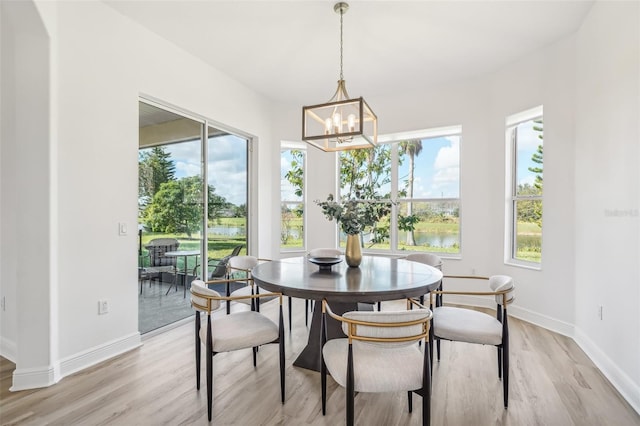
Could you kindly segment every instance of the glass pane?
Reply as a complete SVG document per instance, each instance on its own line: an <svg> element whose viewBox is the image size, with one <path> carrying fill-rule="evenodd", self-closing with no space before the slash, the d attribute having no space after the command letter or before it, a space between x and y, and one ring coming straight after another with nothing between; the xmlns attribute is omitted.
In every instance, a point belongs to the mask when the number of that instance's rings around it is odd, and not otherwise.
<svg viewBox="0 0 640 426"><path fill-rule="evenodd" d="M295 201L299 202L303 201L304 189L304 176L305 154L304 150L295 150L290 149L281 151L280 177L281 193L281 201Z"/></svg>
<svg viewBox="0 0 640 426"><path fill-rule="evenodd" d="M408 140L398 142L398 198L459 198L460 178L460 135Z"/></svg>
<svg viewBox="0 0 640 426"><path fill-rule="evenodd" d="M248 140L209 126L208 133L208 157L207 162L209 195L207 237L208 258L213 260L209 262L209 275L216 264L216 259L221 259L233 253L240 246L244 247L237 254L246 254L247 242L247 213L248 163Z"/></svg>
<svg viewBox="0 0 640 426"><path fill-rule="evenodd" d="M515 146L516 158L516 185L515 190L517 196L536 195L542 195L543 173L543 126L542 119L537 119L524 122L518 125L515 130L516 140Z"/></svg>
<svg viewBox="0 0 640 426"><path fill-rule="evenodd" d="M376 199L389 199L391 188L391 154L390 145L379 145L374 148L368 149L362 149L340 152L340 194L342 198L371 200Z"/></svg>
<svg viewBox="0 0 640 426"><path fill-rule="evenodd" d="M304 248L304 232L303 227L304 207L304 203L282 203L281 208L281 248L289 249L298 248Z"/></svg>
<svg viewBox="0 0 640 426"><path fill-rule="evenodd" d="M542 200L519 200L514 203L517 219L515 241L515 252L514 257L519 260L541 263L542 234L542 223L538 218L542 217Z"/></svg>
<svg viewBox="0 0 640 426"><path fill-rule="evenodd" d="M139 215L139 332L144 333L192 315L193 311L185 294L194 274L202 239L203 199L204 201L201 162L201 138L203 127L201 123L141 102L139 109L139 195L138 199ZM175 307L170 310L166 310L167 303Z"/></svg>
<svg viewBox="0 0 640 426"><path fill-rule="evenodd" d="M459 201L433 201L429 202L399 202L398 207L398 250L423 251L442 253L460 253L460 245Z"/></svg>

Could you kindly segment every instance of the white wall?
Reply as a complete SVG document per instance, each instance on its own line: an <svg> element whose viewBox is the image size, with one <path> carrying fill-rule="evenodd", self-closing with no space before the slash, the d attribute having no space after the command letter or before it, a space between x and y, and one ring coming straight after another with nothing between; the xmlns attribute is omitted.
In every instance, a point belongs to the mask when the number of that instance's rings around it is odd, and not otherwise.
<svg viewBox="0 0 640 426"><path fill-rule="evenodd" d="M640 140L640 50L640 4L636 2L607 2L595 4L582 26L577 39L577 73L575 171L576 193L575 202L576 250L576 340L636 409L640 411ZM603 306L603 320L598 319L597 306Z"/></svg>
<svg viewBox="0 0 640 426"><path fill-rule="evenodd" d="M51 143L55 130L52 124L51 105L53 98L50 81L52 48L49 36L39 17L39 12L33 4L16 2L3 5L3 18L2 87L3 93L2 108L2 239L2 294L5 298L5 308L2 312L2 343L9 357L22 361L15 371L24 378L22 383L14 383L13 390L28 387L35 383L51 384L58 379L56 359L58 354L56 306L50 302L57 299L56 251L55 208L50 185L56 181L55 173L56 167L51 161L56 151Z"/></svg>
<svg viewBox="0 0 640 426"><path fill-rule="evenodd" d="M137 206L138 95L148 95L257 136L255 148L257 171L252 177L254 183L272 179L269 104L258 95L124 17L100 2L77 2L35 3L48 11L35 18L50 31L39 45L29 50L16 29L25 23L16 17L9 36L17 39L11 53L20 58L21 75L6 80L3 50L3 90L16 82L16 92L34 96L15 96L16 114L21 114L15 129L3 130L2 169L2 250L15 250L15 256L2 257L2 294L20 293L7 303L20 321L3 321L3 355L12 343L17 349L13 389L47 385L59 378L50 376L52 367L63 376L139 345L136 262L137 238L135 231L124 237L118 235L118 222L124 222L135 230ZM269 256L271 239L251 234L252 249L258 256ZM271 210L266 208L253 218L255 229L271 229ZM269 207L274 196L270 187L260 187L252 202ZM60 94L49 107L46 95L49 87L40 88L41 77ZM97 300L106 298L110 303L110 314L97 315ZM50 265L49 243L57 257L54 267ZM50 53L35 49L56 49L49 68ZM50 133L49 121L55 118L55 133ZM12 192L6 192L8 176L12 181ZM16 213L9 214L7 199ZM22 2L33 9L33 3Z"/></svg>
<svg viewBox="0 0 640 426"><path fill-rule="evenodd" d="M573 86L574 68L574 39L570 38L490 75L483 76L474 80L433 88L423 93L399 94L395 97L367 99L379 118L379 132L384 134L462 124L461 161L462 234L462 259L445 261L445 273L470 274L473 268L480 275L504 273L514 276L518 285L518 315L567 334L572 333L571 324L574 316L573 295L573 247L572 198L566 194L573 194L573 152L574 132L573 107L575 98ZM505 120L507 116L542 104L545 109L545 138L544 261L542 270L538 271L504 265L505 155ZM333 232L333 224L316 214L320 221L313 221L314 229L309 235L308 247L321 246L315 239ZM310 162L308 174L312 176L325 176L330 172L325 168L336 163L322 162L322 169L316 169L316 162ZM283 111L279 114L289 117L280 124L283 134L288 134L287 123L293 122L300 110ZM310 199L325 198L327 192L311 193ZM307 214L317 213L320 209L312 204L307 207ZM334 155L319 152L329 159Z"/></svg>
<svg viewBox="0 0 640 426"><path fill-rule="evenodd" d="M445 273L512 274L519 288L513 314L575 338L637 408L640 349L638 174L638 3L597 2L579 33L495 72L467 81L432 88L424 92L367 99L379 116L381 134L460 124L464 128L461 146L462 183L462 259L446 261ZM41 92L18 101L17 88L28 94L32 88L12 84L19 80L5 61L16 54L18 32L2 30L2 150L1 273L3 295L16 294L28 277L27 296L43 285L49 292L34 308L20 293L6 311L31 321L50 308L53 318L39 322L53 328L26 348L45 349L50 358L35 359L18 350L18 368L43 374L58 362L63 375L138 344L135 265L136 235L118 237L117 222L136 223L137 203L137 100L141 92L257 136L258 170L251 180L257 190L258 216L252 218L260 231L256 255L275 258L279 256L279 216L278 165L280 140L299 139L300 106L271 106L264 99L98 2L56 2L55 13L41 15L50 41L35 45L40 57L53 50L49 87L33 86L54 100L51 108L30 104ZM504 117L542 104L545 111L545 171L543 269L531 270L504 265ZM306 200L324 199L335 187L335 156L310 149ZM28 138L41 150L34 159L16 147L16 136L28 123L17 118L15 128L6 124L7 99L13 99L24 115L30 106L42 118ZM335 242L334 228L312 203L308 204L308 247L329 246ZM2 314L2 351L28 327ZM49 236L42 252L33 252L36 235L21 235L29 225ZM112 313L98 317L96 303L99 298L109 299ZM594 305L604 304L605 320L595 320ZM633 212L625 217L606 215L608 209ZM35 162L38 168L25 174L18 166ZM23 173L28 179L13 186L7 182ZM36 65L48 67L50 57L34 59ZM21 219L14 210L35 209ZM42 75L34 75L23 81L39 83ZM32 207L32 195L47 200ZM44 263L46 274L30 267ZM625 328L625 339L616 339Z"/></svg>
<svg viewBox="0 0 640 426"><path fill-rule="evenodd" d="M444 272L469 274L473 268L480 276L503 273L513 276L517 285L518 297L510 312L516 316L574 338L632 404L640 412L640 277L638 194L639 190L639 90L638 49L640 34L637 2L597 2L579 33L494 72L469 81L431 88L421 93L402 94L386 98L370 98L363 93L378 116L381 134L460 124L463 129L461 146L462 258L445 260ZM505 117L544 104L545 140L545 171L543 262L540 270L525 269L504 263L505 215ZM308 247L320 246L317 239L333 232L333 224L319 217L309 235ZM276 133L289 134L288 124L298 119L299 111L282 108ZM326 161L320 171L311 162L308 174L316 176L328 174ZM606 209L630 212L626 217L611 217L606 214ZM598 305L604 305L604 318L601 322L596 315ZM311 215L317 207L309 204L306 212ZM324 197L325 193L313 193L310 199Z"/></svg>

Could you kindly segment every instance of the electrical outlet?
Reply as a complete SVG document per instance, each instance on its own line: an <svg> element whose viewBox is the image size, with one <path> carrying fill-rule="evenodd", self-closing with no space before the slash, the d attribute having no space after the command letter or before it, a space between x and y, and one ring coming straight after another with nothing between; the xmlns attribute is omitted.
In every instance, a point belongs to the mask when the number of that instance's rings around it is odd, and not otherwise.
<svg viewBox="0 0 640 426"><path fill-rule="evenodd" d="M471 275L474 276L476 275L476 270L475 268L471 268Z"/></svg>
<svg viewBox="0 0 640 426"><path fill-rule="evenodd" d="M109 305L107 300L105 299L98 301L98 314L101 315L107 314L109 311Z"/></svg>

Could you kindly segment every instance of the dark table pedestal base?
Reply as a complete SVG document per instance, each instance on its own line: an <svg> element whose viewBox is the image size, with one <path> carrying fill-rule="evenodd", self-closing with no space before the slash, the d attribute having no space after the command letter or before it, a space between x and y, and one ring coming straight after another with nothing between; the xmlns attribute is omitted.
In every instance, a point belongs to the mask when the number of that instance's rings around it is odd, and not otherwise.
<svg viewBox="0 0 640 426"><path fill-rule="evenodd" d="M314 308L307 345L299 355L292 365L320 372L321 335L322 313L322 301L315 301ZM373 305L365 303L351 303L329 302L332 311L336 314L341 315L346 312L358 310L373 310ZM327 317L327 340L346 337L341 328L341 323L328 316Z"/></svg>

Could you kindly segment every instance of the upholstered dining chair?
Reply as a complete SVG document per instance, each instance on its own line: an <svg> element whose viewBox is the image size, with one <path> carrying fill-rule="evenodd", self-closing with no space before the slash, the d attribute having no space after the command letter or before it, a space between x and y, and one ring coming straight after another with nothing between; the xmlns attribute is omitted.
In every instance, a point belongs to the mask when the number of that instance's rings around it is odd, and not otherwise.
<svg viewBox="0 0 640 426"><path fill-rule="evenodd" d="M412 412L412 391L422 396L423 425L430 425L431 376L428 337L432 312L414 300L407 299L407 311L356 311L348 312L340 316L332 312L326 300L322 300L323 324L321 331L321 381L322 413L326 415L326 377L328 372L339 385L346 388L346 425L354 425L354 398L356 392L387 392L408 391L409 412ZM327 341L326 328L327 316L340 321L347 338L332 339ZM417 306L421 309L408 310L409 306ZM420 346L414 343L418 341L425 342Z"/></svg>
<svg viewBox="0 0 640 426"><path fill-rule="evenodd" d="M281 293L268 293L234 297L222 296L217 292L208 288L206 283L201 280L193 280L191 287L191 303L195 311L196 379L197 389L200 389L201 344L205 345L208 421L212 420L213 392L213 356L223 352L229 352L253 347L253 367L257 366L257 351L259 346L272 343L279 343L279 358L281 397L282 405L285 400L285 357L282 297ZM213 312L219 309L222 301L239 300L238 297L257 299L263 297L278 297L280 301L278 324L255 310L234 312L228 315L213 315ZM202 327L200 312L206 313L206 326ZM217 283L229 280L213 280Z"/></svg>
<svg viewBox="0 0 640 426"><path fill-rule="evenodd" d="M443 260L438 256L434 254L421 252L413 253L406 256L405 259L408 260L425 264L433 267L441 271L442 271ZM435 300L435 306L437 307L442 305L442 296L440 293ZM439 357L441 347L441 343L440 339L436 339L436 351ZM441 280L438 287L438 290L443 290L443 285L442 280ZM424 295L419 298L421 304L425 303L424 302Z"/></svg>
<svg viewBox="0 0 640 426"><path fill-rule="evenodd" d="M307 258L320 257L338 257L342 255L341 250L334 248L317 248L310 250L307 254ZM305 326L309 325L308 324L308 318L309 312L313 310L313 301L305 298Z"/></svg>
<svg viewBox="0 0 640 426"><path fill-rule="evenodd" d="M410 261L419 262L433 267L441 271L442 271L443 260L438 256L430 253L418 252L420 253L412 253L406 256L405 259ZM439 298L439 304L436 306L440 306L442 299L441 295ZM442 281L437 289L442 290Z"/></svg>
<svg viewBox="0 0 640 426"><path fill-rule="evenodd" d="M247 255L233 256L228 260L227 269L227 277L229 280L226 289L227 296L234 297L244 296L236 300L236 302L251 305L256 311L260 312L260 301L265 302L273 298L262 298L258 299L243 297L260 293L261 289L256 286L251 276L251 270L261 262L265 262L269 260ZM231 292L231 284L243 282L247 284ZM227 314L230 314L230 303L227 303Z"/></svg>
<svg viewBox="0 0 640 426"><path fill-rule="evenodd" d="M509 335L507 307L515 298L515 286L511 277L504 275L495 275L490 277L458 276L448 276L448 278L488 280L490 291L453 291L437 290L430 293L430 302L432 306L436 295L492 296L496 303L496 317L468 307L439 306L434 309L430 339L431 343L434 338L454 341L497 346L498 376L503 382L503 395L504 407L508 408L509 372ZM440 361L440 355L438 351L438 361Z"/></svg>

